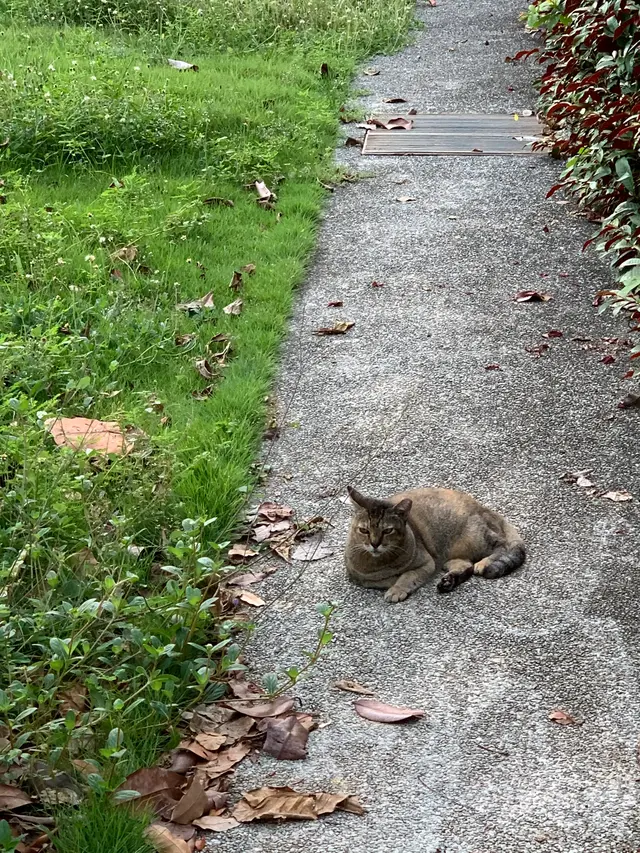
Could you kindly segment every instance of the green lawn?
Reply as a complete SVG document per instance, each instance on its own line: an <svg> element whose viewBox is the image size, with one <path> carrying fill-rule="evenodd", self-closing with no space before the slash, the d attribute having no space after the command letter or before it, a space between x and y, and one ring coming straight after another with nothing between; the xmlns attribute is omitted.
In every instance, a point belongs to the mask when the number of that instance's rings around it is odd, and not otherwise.
<svg viewBox="0 0 640 853"><path fill-rule="evenodd" d="M255 0L244 2L113 4L53 0L35 5L0 2L0 376L4 385L0 403L0 714L7 732L3 766L25 767L36 758L68 771L72 755L95 760L97 792L112 790L130 770L150 762L172 736L171 724L182 707L223 695L225 673L238 667L233 616L220 612L215 589L239 512L254 484L252 467L265 421L266 403L293 297L312 249L336 137L337 119L356 61L375 50L394 50L406 37L414 5L406 0ZM131 455L108 457L56 447L44 428L48 418L83 417L115 422L137 439ZM106 853L105 840L83 841L83 821L96 804L93 799L58 840L58 853ZM254 182L262 180L277 196L272 205L258 206ZM212 292L214 306L193 314L179 307ZM229 287L234 271L250 265L241 282L237 292ZM200 70L177 71L167 59L187 60ZM222 309L238 298L244 303L237 316Z"/></svg>

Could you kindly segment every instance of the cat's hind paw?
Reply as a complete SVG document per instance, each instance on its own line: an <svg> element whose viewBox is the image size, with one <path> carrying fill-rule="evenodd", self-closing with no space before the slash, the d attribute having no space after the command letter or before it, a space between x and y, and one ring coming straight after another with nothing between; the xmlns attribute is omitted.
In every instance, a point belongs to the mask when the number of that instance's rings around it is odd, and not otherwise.
<svg viewBox="0 0 640 853"><path fill-rule="evenodd" d="M436 587L438 592L443 593L447 593L453 590L458 584L458 580L455 575L451 574L446 574L441 578Z"/></svg>
<svg viewBox="0 0 640 853"><path fill-rule="evenodd" d="M384 595L384 600L389 603L398 603L404 600L408 597L409 593L405 590L394 587L389 588Z"/></svg>

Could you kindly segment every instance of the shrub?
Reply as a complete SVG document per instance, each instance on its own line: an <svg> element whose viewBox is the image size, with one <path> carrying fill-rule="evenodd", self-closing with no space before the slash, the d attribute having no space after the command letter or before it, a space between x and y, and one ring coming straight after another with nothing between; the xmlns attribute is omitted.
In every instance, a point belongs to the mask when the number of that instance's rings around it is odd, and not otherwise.
<svg viewBox="0 0 640 853"><path fill-rule="evenodd" d="M599 231L586 245L594 242L600 251L609 256L620 279L620 289L606 301L615 309L632 308L634 320L640 318L640 197L638 193L640 162L638 151L640 140L640 4L635 0L592 0L580 3L575 0L538 0L530 7L529 22L546 28L544 50L539 60L546 65L540 84L541 106L553 133L555 154L568 160L560 182L550 190L550 195L561 188L573 194L590 218L602 222ZM632 358L640 356L639 346L632 351Z"/></svg>

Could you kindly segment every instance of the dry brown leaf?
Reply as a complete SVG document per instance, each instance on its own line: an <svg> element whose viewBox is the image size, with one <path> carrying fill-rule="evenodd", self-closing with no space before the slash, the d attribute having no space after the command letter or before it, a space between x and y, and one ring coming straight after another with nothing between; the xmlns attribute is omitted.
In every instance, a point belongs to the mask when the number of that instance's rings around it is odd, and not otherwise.
<svg viewBox="0 0 640 853"><path fill-rule="evenodd" d="M61 701L59 707L61 712L65 713L70 710L80 713L86 709L88 690L82 685L76 684L61 692L58 697Z"/></svg>
<svg viewBox="0 0 640 853"><path fill-rule="evenodd" d="M268 576L268 572L264 571L262 572L247 572L237 575L235 575L230 578L230 582L235 586L245 587L261 581ZM233 688L233 682L232 684L232 690Z"/></svg>
<svg viewBox="0 0 640 853"><path fill-rule="evenodd" d="M197 338L194 333L187 333L178 335L174 338L174 342L177 347L181 347L186 345L190 343Z"/></svg>
<svg viewBox="0 0 640 853"><path fill-rule="evenodd" d="M9 811L20 808L27 805L32 805L32 798L20 789L12 785L0 784L0 811Z"/></svg>
<svg viewBox="0 0 640 853"><path fill-rule="evenodd" d="M214 309L215 305L214 304L213 291L210 291L200 298L186 303L179 303L176 308L190 314L197 314L202 312L202 310L209 310Z"/></svg>
<svg viewBox="0 0 640 853"><path fill-rule="evenodd" d="M218 733L225 736L227 740L227 745L231 745L237 741L245 737L252 736L255 725L255 719L245 716L240 716L224 724L221 724L218 728Z"/></svg>
<svg viewBox="0 0 640 853"><path fill-rule="evenodd" d="M561 709L551 711L548 717L549 720L560 725L582 725L584 721L579 721Z"/></svg>
<svg viewBox="0 0 640 853"><path fill-rule="evenodd" d="M253 703L253 702L241 700L229 700L225 702L226 706L231 709L242 714L256 719L260 719L268 717L274 717L288 712L294 708L295 701L292 697L280 696L273 700L268 702Z"/></svg>
<svg viewBox="0 0 640 853"><path fill-rule="evenodd" d="M405 98L401 97L388 97L382 99L384 103L394 104L395 103L406 103L407 101Z"/></svg>
<svg viewBox="0 0 640 853"><path fill-rule="evenodd" d="M175 806L171 814L171 820L178 824L190 824L193 820L202 816L209 808L209 801L205 791L204 787L198 779L193 778L190 784L179 803Z"/></svg>
<svg viewBox="0 0 640 853"><path fill-rule="evenodd" d="M367 76L376 76L380 74L380 70L373 67L370 67L363 70L363 74Z"/></svg>
<svg viewBox="0 0 640 853"><path fill-rule="evenodd" d="M292 559L298 561L314 561L323 559L333 554L333 549L324 543L321 534L311 537L297 546L291 555Z"/></svg>
<svg viewBox="0 0 640 853"><path fill-rule="evenodd" d="M340 680L334 683L334 687L342 690L358 694L371 696L374 695L374 691L373 691L354 680Z"/></svg>
<svg viewBox="0 0 640 853"><path fill-rule="evenodd" d="M207 751L212 752L216 751L225 744L226 736L215 733L202 732L195 735L195 741Z"/></svg>
<svg viewBox="0 0 640 853"><path fill-rule="evenodd" d="M339 335L344 334L355 325L355 322L347 321L342 321L335 324L331 327L323 327L315 330L314 334L320 336Z"/></svg>
<svg viewBox="0 0 640 853"><path fill-rule="evenodd" d="M402 116L390 117L392 118L372 116L367 121L374 124L378 127L388 130L409 130L413 125L412 120Z"/></svg>
<svg viewBox="0 0 640 853"><path fill-rule="evenodd" d="M640 407L640 394L628 393L618 404L618 409L625 409L637 407Z"/></svg>
<svg viewBox="0 0 640 853"><path fill-rule="evenodd" d="M230 588L234 596L244 603L256 607L262 607L266 604L265 600L258 595L247 590L236 590L234 591Z"/></svg>
<svg viewBox="0 0 640 853"><path fill-rule="evenodd" d="M210 385L202 389L192 391L191 395L194 399L199 400L204 400L211 396L214 390L214 385Z"/></svg>
<svg viewBox="0 0 640 853"><path fill-rule="evenodd" d="M194 778L197 778L206 789L210 780L215 779L227 773L237 764L244 759L251 749L250 745L242 742L230 747L219 751L212 760L203 765L199 765L196 769Z"/></svg>
<svg viewBox="0 0 640 853"><path fill-rule="evenodd" d="M184 840L173 834L164 826L157 824L151 824L145 831L145 835L158 853L190 853L190 849L188 843Z"/></svg>
<svg viewBox="0 0 640 853"><path fill-rule="evenodd" d="M412 202L418 200L414 197L408 196L401 196L395 198L396 203L397 202L404 203Z"/></svg>
<svg viewBox="0 0 640 853"><path fill-rule="evenodd" d="M309 793L300 793L288 787L263 787L244 793L242 799L234 808L233 817L240 822L250 822L254 820L274 820L299 819L316 820L320 815L330 813L338 809L360 815L364 814L364 810L357 797L345 794Z"/></svg>
<svg viewBox="0 0 640 853"><path fill-rule="evenodd" d="M249 514L252 519L259 519L263 518L270 522L275 522L292 517L293 511L291 507L270 501L263 501L256 509L255 511Z"/></svg>
<svg viewBox="0 0 640 853"><path fill-rule="evenodd" d="M195 360L194 366L197 371L204 379L209 380L215 378L216 374L212 369L210 364L206 358Z"/></svg>
<svg viewBox="0 0 640 853"><path fill-rule="evenodd" d="M601 498L607 499L613 502L627 502L632 500L633 498L632 494L625 490L615 491L614 489L603 494Z"/></svg>
<svg viewBox="0 0 640 853"><path fill-rule="evenodd" d="M543 337L548 338L562 338L563 336L563 332L559 330L552 329L542 335Z"/></svg>
<svg viewBox="0 0 640 853"><path fill-rule="evenodd" d="M241 299L237 299L223 308L223 312L227 314L236 316L240 314L242 310L243 306L243 302Z"/></svg>
<svg viewBox="0 0 640 853"><path fill-rule="evenodd" d="M165 791L180 789L185 782L185 776L159 767L141 768L129 775L116 791L136 791L143 798L148 798Z"/></svg>
<svg viewBox="0 0 640 853"><path fill-rule="evenodd" d="M231 562L236 563L251 559L258 556L258 552L252 549L247 544L238 543L231 548L228 552L228 557Z"/></svg>
<svg viewBox="0 0 640 853"><path fill-rule="evenodd" d="M138 254L138 248L134 245L127 245L117 250L111 254L111 258L113 261L120 260L129 263L133 262L136 258Z"/></svg>
<svg viewBox="0 0 640 853"><path fill-rule="evenodd" d="M279 760L300 760L306 758L307 752L308 729L293 715L288 717L268 720L266 730L267 734L262 751Z"/></svg>
<svg viewBox="0 0 640 853"><path fill-rule="evenodd" d="M194 64L179 60L169 59L167 61L170 66L180 71L191 71L198 72L200 67Z"/></svg>
<svg viewBox="0 0 640 853"><path fill-rule="evenodd" d="M372 721L387 723L401 722L424 717L425 712L423 710L400 707L387 704L371 699L359 699L354 703L354 707L359 716Z"/></svg>
<svg viewBox="0 0 640 853"><path fill-rule="evenodd" d="M541 292L534 290L523 290L515 294L514 301L518 303L531 302L547 302L553 297L547 292Z"/></svg>
<svg viewBox="0 0 640 853"><path fill-rule="evenodd" d="M293 529L293 522L289 519L283 519L283 520L267 524L258 524L253 530L252 535L254 540L259 543L274 537L276 535Z"/></svg>
<svg viewBox="0 0 640 853"><path fill-rule="evenodd" d="M276 196L266 185L263 181L256 181L254 184L256 190L258 194L258 198L257 200L259 204L265 204L276 200Z"/></svg>
<svg viewBox="0 0 640 853"><path fill-rule="evenodd" d="M240 273L245 273L249 275L253 275L256 270L256 265L253 263L248 263L240 268Z"/></svg>
<svg viewBox="0 0 640 853"><path fill-rule="evenodd" d="M193 824L199 828L215 832L224 832L235 827L239 826L239 822L235 818L222 816L206 816L192 822Z"/></svg>
<svg viewBox="0 0 640 853"><path fill-rule="evenodd" d="M72 418L51 418L45 421L45 427L52 436L57 446L64 446L79 450L91 450L95 452L108 454L127 455L133 448L135 439L125 434L118 423L78 417Z"/></svg>
<svg viewBox="0 0 640 853"><path fill-rule="evenodd" d="M327 303L327 307L342 307L343 305L343 301L339 300L334 300Z"/></svg>
<svg viewBox="0 0 640 853"><path fill-rule="evenodd" d="M232 277L231 281L229 285L229 288L237 292L242 285L243 280L242 277L242 273L239 271L234 271Z"/></svg>

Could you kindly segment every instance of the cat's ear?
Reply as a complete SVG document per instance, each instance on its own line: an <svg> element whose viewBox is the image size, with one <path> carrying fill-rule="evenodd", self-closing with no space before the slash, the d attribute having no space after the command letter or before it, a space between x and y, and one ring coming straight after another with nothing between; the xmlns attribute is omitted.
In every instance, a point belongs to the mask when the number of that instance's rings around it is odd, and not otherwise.
<svg viewBox="0 0 640 853"><path fill-rule="evenodd" d="M376 502L374 499L367 498L359 493L355 488L348 486L347 491L352 502L358 506L368 511L369 511Z"/></svg>
<svg viewBox="0 0 640 853"><path fill-rule="evenodd" d="M410 511L412 506L412 500L408 498L405 498L398 503L393 507L393 511L402 518L406 518Z"/></svg>

